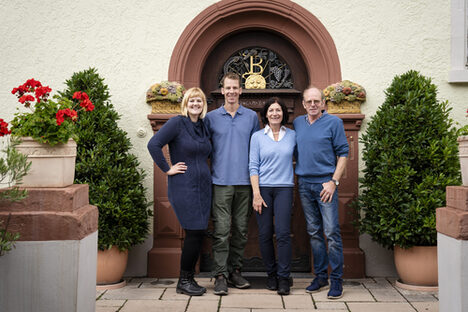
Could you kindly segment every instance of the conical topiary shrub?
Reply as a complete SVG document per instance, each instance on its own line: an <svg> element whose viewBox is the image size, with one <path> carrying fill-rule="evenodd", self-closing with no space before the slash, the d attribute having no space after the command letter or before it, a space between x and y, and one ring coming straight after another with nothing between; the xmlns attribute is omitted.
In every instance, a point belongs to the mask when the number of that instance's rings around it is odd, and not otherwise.
<svg viewBox="0 0 468 312"><path fill-rule="evenodd" d="M99 210L98 241L98 249L103 250L108 249L115 245L122 251L145 240L149 230L149 217L152 211L148 209L150 204L146 199L143 181L145 174L139 167L137 157L129 153L131 144L125 131L119 128L117 122L121 118L111 105L108 87L104 83L104 79L100 77L95 69L90 69L76 73L66 82L68 89L60 93L71 99L75 91L85 91L95 106L93 114L82 114L77 123L77 130L78 141L75 177L75 183L84 183L89 184L89 195L90 203L97 206Z"/></svg>
<svg viewBox="0 0 468 312"><path fill-rule="evenodd" d="M445 205L445 189L447 185L460 185L460 168L457 155L457 132L449 115L450 109L447 102L438 102L436 86L427 78L414 71L410 71L402 75L395 77L391 85L386 91L386 100L369 122L366 133L362 137L360 142L364 144L363 153L363 160L365 164L364 175L360 180L362 192L356 204L364 213L360 219L360 230L369 234L373 240L386 247L391 248L396 245L405 248L416 246L436 246L436 226L435 209Z"/></svg>

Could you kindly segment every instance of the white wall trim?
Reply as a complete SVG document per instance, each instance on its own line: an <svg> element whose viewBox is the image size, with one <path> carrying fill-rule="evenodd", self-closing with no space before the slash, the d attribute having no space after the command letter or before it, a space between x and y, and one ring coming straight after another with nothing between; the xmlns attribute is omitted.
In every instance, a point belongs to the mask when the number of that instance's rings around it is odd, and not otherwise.
<svg viewBox="0 0 468 312"><path fill-rule="evenodd" d="M451 83L462 82L468 82L468 69L466 66L467 48L467 44L466 40L467 36L466 31L466 0L451 0L451 68L448 81Z"/></svg>

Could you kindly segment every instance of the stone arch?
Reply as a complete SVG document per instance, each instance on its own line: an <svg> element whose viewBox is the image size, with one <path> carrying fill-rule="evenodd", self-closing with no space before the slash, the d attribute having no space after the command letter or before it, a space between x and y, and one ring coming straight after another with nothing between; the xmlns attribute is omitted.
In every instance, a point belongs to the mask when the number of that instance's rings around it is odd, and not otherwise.
<svg viewBox="0 0 468 312"><path fill-rule="evenodd" d="M335 45L330 35L322 23L310 12L294 2L287 0L260 0L256 1L244 0L223 0L210 6L193 19L187 26L180 37L173 51L170 62L168 76L169 80L178 81L188 87L199 86L201 81L201 72L209 54L223 38L233 33L253 29L261 29L274 32L288 39L296 48L302 57L306 65L310 83L322 87L341 80L341 73L339 60Z"/></svg>

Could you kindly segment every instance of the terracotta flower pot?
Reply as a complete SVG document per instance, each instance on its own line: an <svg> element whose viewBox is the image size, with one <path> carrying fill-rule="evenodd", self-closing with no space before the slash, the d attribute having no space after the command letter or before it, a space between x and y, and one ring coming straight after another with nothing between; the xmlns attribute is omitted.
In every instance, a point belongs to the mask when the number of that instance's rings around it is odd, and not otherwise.
<svg viewBox="0 0 468 312"><path fill-rule="evenodd" d="M458 137L459 151L459 157L461 168L462 177L462 181L464 186L468 186L468 135L464 135L466 136L462 136Z"/></svg>
<svg viewBox="0 0 468 312"><path fill-rule="evenodd" d="M437 246L416 246L408 249L404 249L396 246L394 248L394 257L396 269L402 282L406 284L420 286L438 286Z"/></svg>
<svg viewBox="0 0 468 312"><path fill-rule="evenodd" d="M53 146L39 143L30 137L21 137L22 142L15 148L20 152L28 156L28 161L31 161L31 168L29 172L23 179L22 187L65 187L73 184L75 170L76 148L77 146L75 141L71 139L65 144L58 144Z"/></svg>
<svg viewBox="0 0 468 312"><path fill-rule="evenodd" d="M112 248L104 251L98 250L97 265L97 285L114 284L120 282L125 271L127 265L128 255L128 250L121 252L115 245Z"/></svg>

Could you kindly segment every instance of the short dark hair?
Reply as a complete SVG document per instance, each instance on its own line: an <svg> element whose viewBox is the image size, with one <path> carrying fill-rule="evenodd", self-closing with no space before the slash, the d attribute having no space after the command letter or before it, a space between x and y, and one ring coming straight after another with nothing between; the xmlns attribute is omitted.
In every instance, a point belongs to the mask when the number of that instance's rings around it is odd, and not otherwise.
<svg viewBox="0 0 468 312"><path fill-rule="evenodd" d="M281 123L281 125L285 125L288 122L289 116L287 109L287 108L283 102L277 97L271 97L266 101L264 106L261 112L261 118L264 125L268 125L267 113L269 108L272 104L277 103L279 104L282 110L283 116Z"/></svg>
<svg viewBox="0 0 468 312"><path fill-rule="evenodd" d="M221 81L221 85L224 87L225 78L226 79L237 80L239 83L239 87L241 87L241 80L239 75L233 72L228 72L222 77Z"/></svg>

